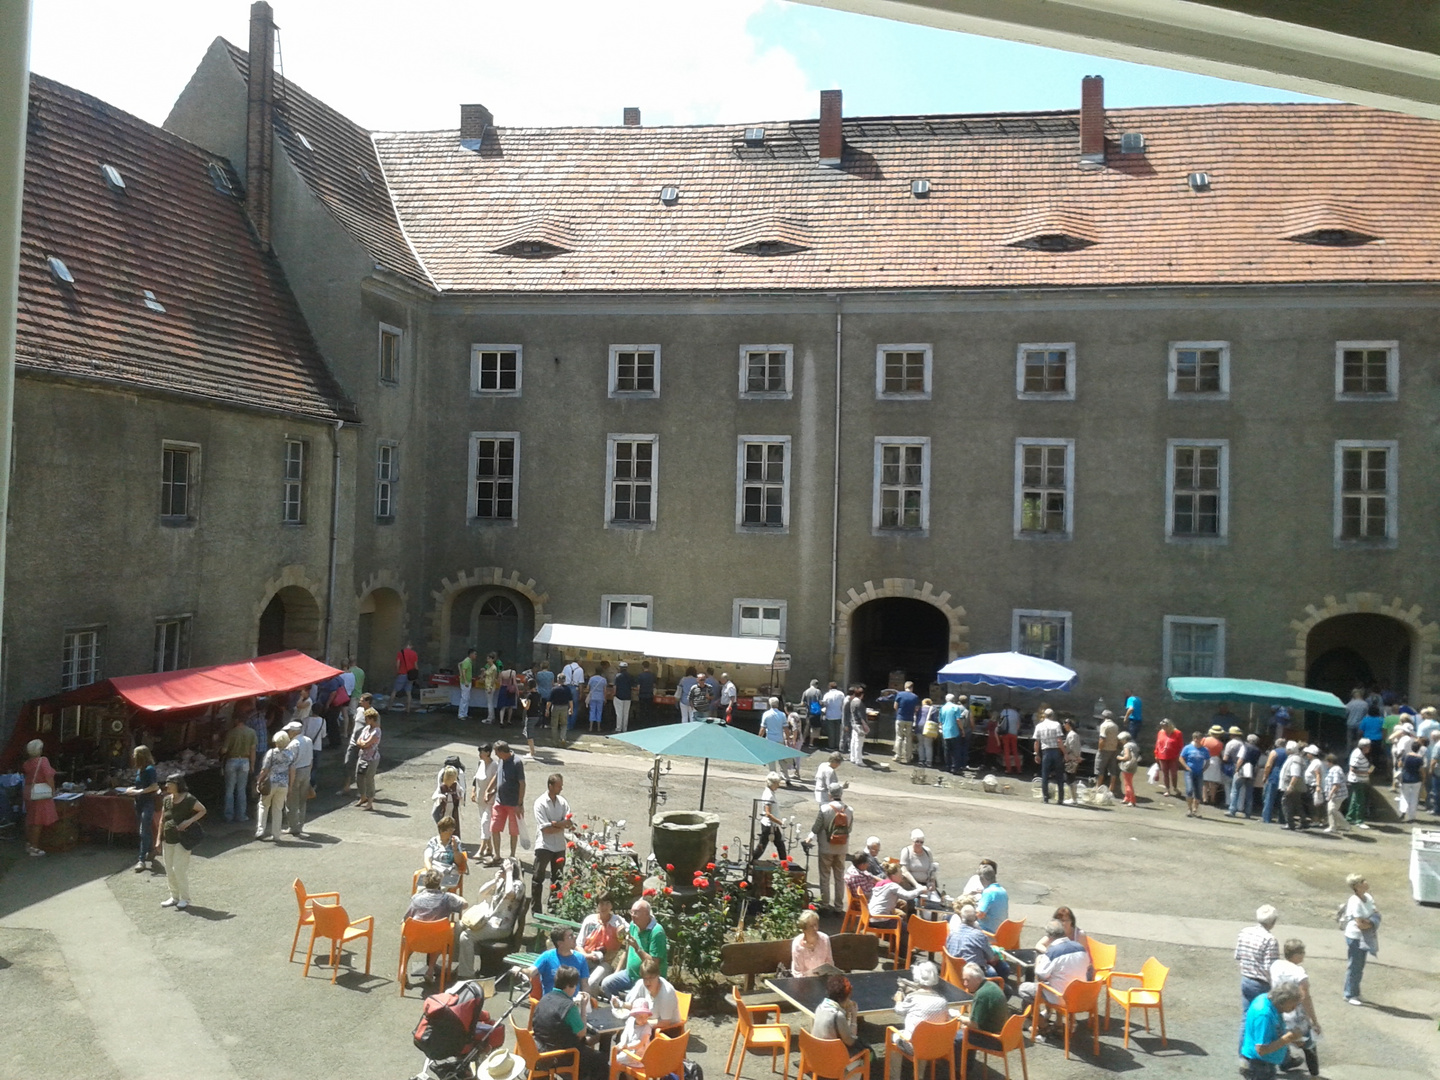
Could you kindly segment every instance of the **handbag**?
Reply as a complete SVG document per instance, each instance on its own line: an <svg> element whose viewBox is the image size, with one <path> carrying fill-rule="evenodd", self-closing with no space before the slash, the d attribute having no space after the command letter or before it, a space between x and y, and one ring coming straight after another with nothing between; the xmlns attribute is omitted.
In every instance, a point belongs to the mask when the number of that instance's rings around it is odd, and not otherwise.
<svg viewBox="0 0 1440 1080"><path fill-rule="evenodd" d="M204 838L203 828L198 821L183 830L178 830L179 844L188 851L193 850Z"/></svg>
<svg viewBox="0 0 1440 1080"><path fill-rule="evenodd" d="M1240 767L1240 775L1242 779L1252 779L1254 774L1254 768L1253 763L1246 761Z"/></svg>
<svg viewBox="0 0 1440 1080"><path fill-rule="evenodd" d="M268 769L264 769L256 780L256 793L263 798L269 794L271 790L271 781Z"/></svg>
<svg viewBox="0 0 1440 1080"><path fill-rule="evenodd" d="M31 785L30 798L33 801L53 798L53 788L49 783L41 782L37 782Z"/></svg>

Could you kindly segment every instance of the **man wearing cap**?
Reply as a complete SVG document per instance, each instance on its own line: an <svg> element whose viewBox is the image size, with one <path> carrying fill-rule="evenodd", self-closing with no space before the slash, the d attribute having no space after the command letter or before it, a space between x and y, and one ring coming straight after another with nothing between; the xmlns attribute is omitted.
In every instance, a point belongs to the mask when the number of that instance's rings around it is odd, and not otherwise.
<svg viewBox="0 0 1440 1080"><path fill-rule="evenodd" d="M1097 730L1097 752L1095 762L1095 775L1097 785L1108 789L1114 794L1118 776L1117 762L1119 749L1119 726L1115 723L1111 710L1104 710L1101 714L1101 722Z"/></svg>
<svg viewBox="0 0 1440 1080"><path fill-rule="evenodd" d="M845 857L854 822L854 812L843 800L843 785L834 782L828 788L828 801L820 807L806 844L819 842L819 881L822 907L844 907L846 902L844 881ZM832 906L832 881L834 902Z"/></svg>
<svg viewBox="0 0 1440 1080"><path fill-rule="evenodd" d="M1232 725L1227 733L1229 737L1224 746L1221 756L1222 782L1224 790L1224 804L1228 810L1232 800L1239 760L1245 746L1244 731L1236 725Z"/></svg>
<svg viewBox="0 0 1440 1080"><path fill-rule="evenodd" d="M1299 743L1292 741L1286 744L1286 761L1281 770L1279 782L1282 801L1287 828L1292 831L1305 827L1305 781L1304 777L1305 763Z"/></svg>
<svg viewBox="0 0 1440 1080"><path fill-rule="evenodd" d="M615 713L617 733L628 731L628 721L633 697L634 683L628 669L628 662L619 660L617 673L614 680L612 703Z"/></svg>
<svg viewBox="0 0 1440 1080"><path fill-rule="evenodd" d="M289 748L294 752L293 773L283 814L292 836L302 838L310 789L310 779L313 763L313 742L302 733L303 726L300 721L292 721L283 728L290 737Z"/></svg>
<svg viewBox="0 0 1440 1080"><path fill-rule="evenodd" d="M1350 755L1347 782L1349 789L1349 802L1345 818L1354 826L1365 831L1370 828L1366 821L1372 767L1368 755L1372 740L1362 737Z"/></svg>

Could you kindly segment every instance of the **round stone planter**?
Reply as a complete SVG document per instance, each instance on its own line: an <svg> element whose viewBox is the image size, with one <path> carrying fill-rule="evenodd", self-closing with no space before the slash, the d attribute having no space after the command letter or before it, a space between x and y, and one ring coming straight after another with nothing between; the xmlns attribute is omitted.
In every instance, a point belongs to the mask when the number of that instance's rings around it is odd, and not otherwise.
<svg viewBox="0 0 1440 1080"><path fill-rule="evenodd" d="M674 870L668 872L672 886L689 890L695 873L716 860L719 815L700 811L665 811L655 815L652 820L652 849L662 867L673 866Z"/></svg>

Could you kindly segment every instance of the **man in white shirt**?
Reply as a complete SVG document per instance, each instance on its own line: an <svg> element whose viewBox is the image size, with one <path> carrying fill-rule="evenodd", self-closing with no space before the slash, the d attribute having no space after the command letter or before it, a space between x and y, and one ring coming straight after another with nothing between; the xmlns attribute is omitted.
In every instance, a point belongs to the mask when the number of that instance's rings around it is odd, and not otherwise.
<svg viewBox="0 0 1440 1080"><path fill-rule="evenodd" d="M547 779L547 791L534 802L536 833L531 897L533 913L542 912L542 887L547 868L551 875L552 885L557 885L563 864L568 832L572 829L571 810L567 801L561 795L564 777L559 773L552 773Z"/></svg>
<svg viewBox="0 0 1440 1080"><path fill-rule="evenodd" d="M640 979L625 995L623 1006L632 1006L643 998L650 1003L652 1021L659 1028L680 1023L679 1001L675 989L660 973L660 964L657 958L651 957L641 962ZM612 1008L619 1001L618 997L612 1000Z"/></svg>
<svg viewBox="0 0 1440 1080"><path fill-rule="evenodd" d="M1052 777L1056 785L1058 802L1064 803L1064 755L1060 747L1064 734L1062 726L1055 718L1053 710L1046 709L1040 722L1036 724L1033 735L1035 761L1040 764L1042 787L1042 796L1045 803L1050 801L1049 791Z"/></svg>
<svg viewBox="0 0 1440 1080"><path fill-rule="evenodd" d="M1041 954L1036 957L1035 966L1036 981L1020 983L1019 994L1027 1009L1039 992L1041 1003L1059 1001L1070 982L1088 979L1091 969L1088 951L1084 945L1067 937L1064 925L1058 920L1052 920L1047 927L1047 937L1054 942Z"/></svg>
<svg viewBox="0 0 1440 1080"><path fill-rule="evenodd" d="M692 722L692 713L689 701L689 694L698 680L693 668L688 668L686 674L678 681L676 695L680 713L680 722L683 724Z"/></svg>
<svg viewBox="0 0 1440 1080"><path fill-rule="evenodd" d="M578 722L580 703L580 688L586 685L586 678L583 669L579 663L573 660L563 667L561 673L565 678L566 684L571 688L574 695L566 728L574 728Z"/></svg>
<svg viewBox="0 0 1440 1080"><path fill-rule="evenodd" d="M838 768L844 761L844 755L837 750L831 753L826 761L821 763L816 772L814 782L814 794L817 803L822 805L827 801L829 789L832 785L841 783L838 774Z"/></svg>
<svg viewBox="0 0 1440 1080"><path fill-rule="evenodd" d="M289 748L295 752L293 777L288 792L283 817L288 820L288 828L293 836L302 838L310 790L310 779L314 762L312 741L302 733L303 724L299 721L292 721L283 728L291 739Z"/></svg>
<svg viewBox="0 0 1440 1080"><path fill-rule="evenodd" d="M1097 785L1109 789L1114 793L1119 778L1117 764L1119 745L1119 726L1114 722L1112 711L1104 710L1101 715L1101 722L1097 731L1097 753L1095 763L1095 774Z"/></svg>
<svg viewBox="0 0 1440 1080"><path fill-rule="evenodd" d="M824 723L829 751L833 752L842 750L842 738L841 734L843 713L846 694L838 688L837 683L831 682L821 701Z"/></svg>
<svg viewBox="0 0 1440 1080"><path fill-rule="evenodd" d="M302 733L312 742L312 762L310 791L314 791L319 772L320 758L326 726L324 717L312 712L309 716L302 719ZM342 727L349 718L350 710L342 708L340 718Z"/></svg>
<svg viewBox="0 0 1440 1080"><path fill-rule="evenodd" d="M720 710L719 714L724 720L728 724L733 722L733 710L738 697L738 689L728 674L722 672L720 676L719 706Z"/></svg>

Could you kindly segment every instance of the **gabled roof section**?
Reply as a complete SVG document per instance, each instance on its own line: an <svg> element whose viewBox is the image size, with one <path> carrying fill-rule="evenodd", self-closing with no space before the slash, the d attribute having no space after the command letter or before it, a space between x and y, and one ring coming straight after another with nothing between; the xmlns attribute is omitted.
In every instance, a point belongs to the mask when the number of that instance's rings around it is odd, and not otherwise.
<svg viewBox="0 0 1440 1080"><path fill-rule="evenodd" d="M381 267L427 288L433 284L405 235L398 218L369 132L283 77L277 71L274 128L291 161L313 193L345 229L361 244ZM242 76L248 80L248 53L225 41L230 56Z"/></svg>
<svg viewBox="0 0 1440 1080"><path fill-rule="evenodd" d="M94 98L37 75L31 81L21 243L17 351L21 368L328 421L357 417L326 366L275 259L262 250L237 197L221 189L240 186L228 162ZM111 164L124 179L123 191L107 183L101 164ZM51 268L50 259L61 259L74 281L62 281Z"/></svg>
<svg viewBox="0 0 1440 1080"><path fill-rule="evenodd" d="M517 292L1046 287L1440 281L1440 187L1440 122L1344 104L1266 104L1108 110L1105 127L1111 158L1099 168L1080 167L1078 112L846 118L841 165L819 165L817 121L766 122L764 143L747 146L742 125L624 128L496 128L481 154L462 150L457 131L377 133L373 139L406 233L440 290ZM1364 206L1376 243L1333 246L1289 239L1288 214L1318 191L1343 206ZM495 253L496 238L540 206L562 206L577 243L556 259L519 260ZM740 238L763 220L804 222L805 245L755 248L782 258L757 258ZM1124 131L1145 135L1145 154L1113 154ZM1190 172L1207 172L1210 186L1198 193L1186 183ZM680 197L668 207L656 195L664 185L677 185ZM925 199L910 195L915 178L931 183ZM787 244L778 236L752 238L756 244Z"/></svg>

